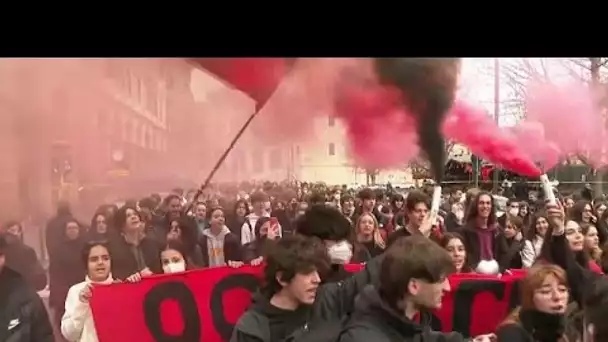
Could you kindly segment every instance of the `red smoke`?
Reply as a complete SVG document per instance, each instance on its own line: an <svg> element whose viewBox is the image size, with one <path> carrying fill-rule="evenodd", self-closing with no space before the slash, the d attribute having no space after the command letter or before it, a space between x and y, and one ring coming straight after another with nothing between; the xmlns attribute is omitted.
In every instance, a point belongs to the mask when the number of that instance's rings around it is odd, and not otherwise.
<svg viewBox="0 0 608 342"><path fill-rule="evenodd" d="M419 141L415 116L404 108L403 97L407 95L393 87L380 83L369 59L298 59L294 66L276 87L277 91L268 101L267 106L263 108L254 125L256 136L273 141L315 140L314 118L334 115L344 123L352 157L358 165L371 168L385 168L404 165L419 153ZM447 138L467 145L473 153L500 165L504 168L528 176L538 176L541 172L534 164L534 156L526 153L524 147L519 144L514 134L500 129L483 111L459 103L453 107L443 127L444 134ZM265 69L269 77L255 76L270 82L262 82L264 89L271 89L278 71L286 72L284 65L278 63L274 71ZM237 72L235 77L237 84L242 76ZM227 63L238 63L237 59Z"/></svg>
<svg viewBox="0 0 608 342"><path fill-rule="evenodd" d="M574 154L581 155L592 164L597 167L605 164L604 156L607 148L606 137L606 125L596 103L597 99L586 85L574 83L560 86L552 84L535 83L528 87L526 102L526 121L531 125L540 126L538 135L543 135L545 140L556 145L563 157Z"/></svg>
<svg viewBox="0 0 608 342"><path fill-rule="evenodd" d="M534 122L526 121L528 122L522 122L510 129L510 133L515 136L515 140L518 144L519 148L526 152L532 160L540 164L543 171L547 171L553 167L559 162L561 151L556 143L550 142L545 139L544 130L541 124Z"/></svg>
<svg viewBox="0 0 608 342"><path fill-rule="evenodd" d="M471 107L462 103L455 104L444 123L443 130L446 137L469 147L472 153L499 165L503 168L519 174L532 177L539 176L542 172L535 166L534 162L520 146L517 141L515 135L509 133L508 131L500 129L494 121L482 110Z"/></svg>

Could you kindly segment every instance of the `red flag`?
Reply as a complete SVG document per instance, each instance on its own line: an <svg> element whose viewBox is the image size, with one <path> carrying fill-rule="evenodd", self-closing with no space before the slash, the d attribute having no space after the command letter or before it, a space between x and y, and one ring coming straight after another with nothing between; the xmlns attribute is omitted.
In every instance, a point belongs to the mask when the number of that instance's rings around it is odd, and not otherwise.
<svg viewBox="0 0 608 342"><path fill-rule="evenodd" d="M260 108L266 103L275 91L283 78L289 71L295 59L279 58L196 58L192 60L195 64L216 75L239 90L244 92L254 99L258 103L257 107Z"/></svg>

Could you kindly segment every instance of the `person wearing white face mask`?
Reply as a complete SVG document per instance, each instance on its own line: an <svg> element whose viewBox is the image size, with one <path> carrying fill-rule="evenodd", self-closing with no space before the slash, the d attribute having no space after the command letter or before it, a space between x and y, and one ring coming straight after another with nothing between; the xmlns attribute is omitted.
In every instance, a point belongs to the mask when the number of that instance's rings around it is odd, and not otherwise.
<svg viewBox="0 0 608 342"><path fill-rule="evenodd" d="M183 272L191 268L189 262L188 264L186 256L185 249L182 243L178 241L169 241L164 249L162 250L160 255L162 268L164 273L167 274Z"/></svg>
<svg viewBox="0 0 608 342"><path fill-rule="evenodd" d="M371 257L367 249L352 239L352 227L347 218L343 216L339 210L323 205L312 205L297 222L296 232L301 235L319 238L324 242L332 264L330 272L323 278L323 282L335 282L343 280L350 277L350 273L344 270L344 265L350 263L360 263L369 261Z"/></svg>

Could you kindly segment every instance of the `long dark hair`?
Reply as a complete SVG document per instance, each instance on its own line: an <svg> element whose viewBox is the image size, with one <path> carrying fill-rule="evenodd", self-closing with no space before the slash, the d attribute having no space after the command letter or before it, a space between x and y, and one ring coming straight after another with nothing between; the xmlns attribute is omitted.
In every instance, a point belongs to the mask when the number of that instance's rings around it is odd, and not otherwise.
<svg viewBox="0 0 608 342"><path fill-rule="evenodd" d="M82 249L81 254L80 256L86 271L88 272L88 263L90 252L94 247L100 246L105 248L110 256L110 260L111 259L110 248L109 250L108 242L105 240L100 240L96 241L92 241L85 243Z"/></svg>
<svg viewBox="0 0 608 342"><path fill-rule="evenodd" d="M540 218L544 218L547 222L548 223L550 222L546 212L542 211L540 211L535 213L534 218L531 220L529 225L525 234L525 238L530 241L532 242L536 240L537 236L536 227L537 222ZM548 230L545 236L549 234Z"/></svg>
<svg viewBox="0 0 608 342"><path fill-rule="evenodd" d="M464 239L462 235L458 233L452 232L454 233L446 233L437 241L442 248L446 250L447 250L447 246L451 240L456 239L460 241L465 247L465 262L462 268L461 273L468 273L473 272L473 267L470 266L468 259L466 256L466 244Z"/></svg>
<svg viewBox="0 0 608 342"><path fill-rule="evenodd" d="M583 222L582 217L585 207L588 205L593 209L592 205L591 207L591 202L584 200L578 200L574 205L568 212L568 219L576 222L579 223Z"/></svg>
<svg viewBox="0 0 608 342"><path fill-rule="evenodd" d="M549 225L541 250L539 257L538 256L537 261L550 263L555 264L552 251L553 237L554 224L548 221ZM585 269L588 269L589 267L590 258L587 252L583 249L584 250L576 252L572 251L570 252L574 253L576 263ZM568 248L570 248L568 244Z"/></svg>
<svg viewBox="0 0 608 342"><path fill-rule="evenodd" d="M465 224L468 224L474 221L478 215L478 204L481 196L488 196L491 201L491 205L490 214L488 218L488 227L493 226L497 224L496 209L496 205L492 194L486 191L481 191L475 195L472 199L467 210L464 221Z"/></svg>

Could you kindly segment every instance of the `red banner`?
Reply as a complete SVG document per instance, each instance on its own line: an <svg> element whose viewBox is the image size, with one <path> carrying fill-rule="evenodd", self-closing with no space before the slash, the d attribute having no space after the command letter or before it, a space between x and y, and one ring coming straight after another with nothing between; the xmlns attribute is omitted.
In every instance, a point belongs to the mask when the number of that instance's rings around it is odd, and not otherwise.
<svg viewBox="0 0 608 342"><path fill-rule="evenodd" d="M175 275L161 275L149 278L135 284L119 284L95 287L91 304L99 342L123 342L190 341L223 342L229 340L234 324L249 305L252 291L258 288L262 267L244 267L237 269L222 267L194 271ZM496 326L519 301L518 280L522 279L522 272L501 277L478 275L455 275L449 278L452 289L444 298L442 308L434 314L433 329L445 331L458 331L468 336L493 332ZM347 269L352 272L360 269L359 265L352 265Z"/></svg>

